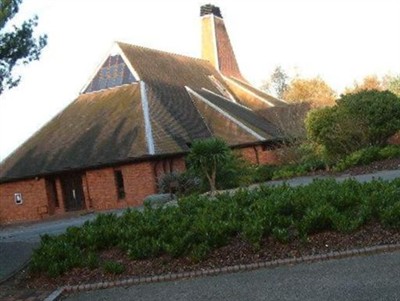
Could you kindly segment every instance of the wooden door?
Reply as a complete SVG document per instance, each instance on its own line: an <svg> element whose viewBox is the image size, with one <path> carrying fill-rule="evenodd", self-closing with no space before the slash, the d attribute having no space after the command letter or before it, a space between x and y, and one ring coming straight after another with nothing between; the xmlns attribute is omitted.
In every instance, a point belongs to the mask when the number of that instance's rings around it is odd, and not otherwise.
<svg viewBox="0 0 400 301"><path fill-rule="evenodd" d="M63 193L65 206L65 210L68 211L80 210L85 209L85 202L83 189L82 184L82 178L81 174L68 174L61 177L61 182Z"/></svg>

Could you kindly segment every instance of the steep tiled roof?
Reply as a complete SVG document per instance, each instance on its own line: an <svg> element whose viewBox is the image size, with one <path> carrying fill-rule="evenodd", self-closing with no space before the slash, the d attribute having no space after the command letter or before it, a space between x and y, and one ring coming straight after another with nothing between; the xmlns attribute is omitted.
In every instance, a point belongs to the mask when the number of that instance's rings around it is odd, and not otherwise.
<svg viewBox="0 0 400 301"><path fill-rule="evenodd" d="M83 169L120 163L157 156L188 152L190 143L194 140L214 136L224 138L231 146L253 143L261 143L279 138L278 132L272 123L234 101L241 103L240 97L234 93L219 72L207 61L126 44L118 43L121 57L139 82L82 94L72 103L5 160L0 167L0 182L61 172L74 169ZM228 99L225 92L232 95L234 99Z"/></svg>
<svg viewBox="0 0 400 301"><path fill-rule="evenodd" d="M234 77L229 77L229 80L233 81L236 85L240 86L243 89L248 91L254 95L262 99L263 99L269 103L274 106L286 106L286 103L264 92L245 82L241 80Z"/></svg>
<svg viewBox="0 0 400 301"><path fill-rule="evenodd" d="M0 173L1 180L34 176L42 174L105 164L121 161L133 157L140 157L148 154L145 136L143 118L140 102L139 84L132 84L98 92L81 95L71 104L34 135L5 160L1 166Z"/></svg>

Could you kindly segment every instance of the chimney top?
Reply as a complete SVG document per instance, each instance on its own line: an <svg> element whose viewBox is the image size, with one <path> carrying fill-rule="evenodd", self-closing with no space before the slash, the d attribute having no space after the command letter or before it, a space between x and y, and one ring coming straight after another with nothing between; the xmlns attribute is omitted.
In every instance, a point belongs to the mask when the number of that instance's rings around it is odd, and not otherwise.
<svg viewBox="0 0 400 301"><path fill-rule="evenodd" d="M207 4L202 6L201 5L200 16L203 16L207 15L212 14L218 17L222 18L221 12L219 7L215 6L211 4Z"/></svg>

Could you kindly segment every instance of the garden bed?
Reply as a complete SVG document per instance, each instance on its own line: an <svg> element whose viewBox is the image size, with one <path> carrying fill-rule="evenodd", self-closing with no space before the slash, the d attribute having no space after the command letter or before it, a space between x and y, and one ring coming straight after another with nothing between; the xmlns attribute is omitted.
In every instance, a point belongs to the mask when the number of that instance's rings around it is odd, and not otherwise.
<svg viewBox="0 0 400 301"><path fill-rule="evenodd" d="M19 273L18 277L9 283L22 289L31 288L49 291L65 285L73 285L115 280L138 276L150 276L163 274L202 270L219 267L260 262L311 255L324 254L335 251L341 251L370 246L400 243L400 231L384 229L379 223L371 223L351 234L342 234L331 231L324 232L309 236L307 242L295 240L287 244L281 243L271 238L262 239L260 249L256 249L250 244L239 237L234 237L228 245L212 251L203 262L193 262L189 257L179 258L173 258L164 255L158 258L132 261L121 251L115 248L101 252L101 257L105 260L109 260L122 263L126 268L124 272L118 275L106 273L100 268L91 270L87 268L76 268L61 276L54 278L44 276L34 277L26 272Z"/></svg>

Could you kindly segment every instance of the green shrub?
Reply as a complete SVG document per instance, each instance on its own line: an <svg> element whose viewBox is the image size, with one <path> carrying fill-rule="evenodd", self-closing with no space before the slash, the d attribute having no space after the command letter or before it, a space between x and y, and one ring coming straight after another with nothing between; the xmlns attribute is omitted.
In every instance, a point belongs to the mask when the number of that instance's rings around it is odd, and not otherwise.
<svg viewBox="0 0 400 301"><path fill-rule="evenodd" d="M400 99L394 94L388 91L382 91L370 90L368 91L361 91L357 93L344 95L337 101L337 105L332 107L315 110L308 115L306 122L307 134L309 139L313 142L324 146L328 155L332 158L337 158L351 153L357 150L370 146L377 146L386 144L388 138L395 134L400 128Z"/></svg>
<svg viewBox="0 0 400 301"><path fill-rule="evenodd" d="M391 228L400 229L400 200L392 205L384 209L381 215L381 220L384 225L389 227Z"/></svg>
<svg viewBox="0 0 400 301"><path fill-rule="evenodd" d="M196 176L189 172L182 173L174 171L174 172L164 174L158 181L158 186L159 192L164 194L169 193L180 195L178 196L188 195L195 192L201 191L202 184L200 178Z"/></svg>
<svg viewBox="0 0 400 301"><path fill-rule="evenodd" d="M336 212L334 208L328 204L325 204L317 207L311 208L306 212L304 216L300 222L300 227L299 225L301 235L311 234L327 230L331 230L333 227L333 217L335 216Z"/></svg>
<svg viewBox="0 0 400 301"><path fill-rule="evenodd" d="M354 166L366 165L372 162L380 159L380 148L376 146L372 146L372 147L365 148L354 152L338 162L335 166L334 169L338 171L342 171Z"/></svg>
<svg viewBox="0 0 400 301"><path fill-rule="evenodd" d="M274 173L279 167L278 167L274 165L259 165L254 167L253 168L253 176L252 174L253 179L253 183L259 183L268 181L272 180Z"/></svg>
<svg viewBox="0 0 400 301"><path fill-rule="evenodd" d="M379 150L379 158L382 159L391 159L395 158L400 157L400 146L396 145L389 145L385 147L384 147Z"/></svg>
<svg viewBox="0 0 400 301"><path fill-rule="evenodd" d="M112 261L105 261L103 264L103 268L106 273L115 274L122 274L125 270L125 268L123 264L118 262Z"/></svg>
<svg viewBox="0 0 400 301"><path fill-rule="evenodd" d="M55 277L60 275L71 269L82 265L83 252L77 247L68 242L65 235L62 235L58 237L52 237L48 235L44 235L41 239L41 243L38 249L35 250L31 258L30 267L31 272L36 273L45 272L50 277Z"/></svg>
<svg viewBox="0 0 400 301"><path fill-rule="evenodd" d="M101 215L93 221L85 223L82 227L69 228L66 233L57 237L43 236L39 248L34 251L30 267L32 272L46 274L52 277L58 276L76 267L87 267L93 269L99 266L99 252L114 246L121 249L132 259L154 258L164 254L176 257L186 256L195 261L203 260L212 250L224 246L237 236L244 238L257 249L265 238L271 237L283 243L287 243L295 238L306 238L310 234L328 230L350 233L368 222L377 220L387 227L400 228L400 178L391 182L375 181L368 183L359 183L354 180L347 180L339 184L333 180L316 180L306 186L293 187L285 185L275 187L263 186L253 190L240 189L234 194L225 193L209 198L205 196L193 195L179 200L179 206L156 209L145 207L143 211L127 210L120 218L113 215ZM107 272L119 273L119 269L114 267L115 263L110 263Z"/></svg>
<svg viewBox="0 0 400 301"><path fill-rule="evenodd" d="M400 147L393 145L389 145L384 147L374 146L368 147L354 152L339 161L333 168L338 171L343 171L349 168L356 166L366 165L379 160L390 159L395 158L400 156Z"/></svg>
<svg viewBox="0 0 400 301"><path fill-rule="evenodd" d="M92 270L98 268L100 264L100 260L98 255L94 252L89 252L84 260L84 266L85 266Z"/></svg>

